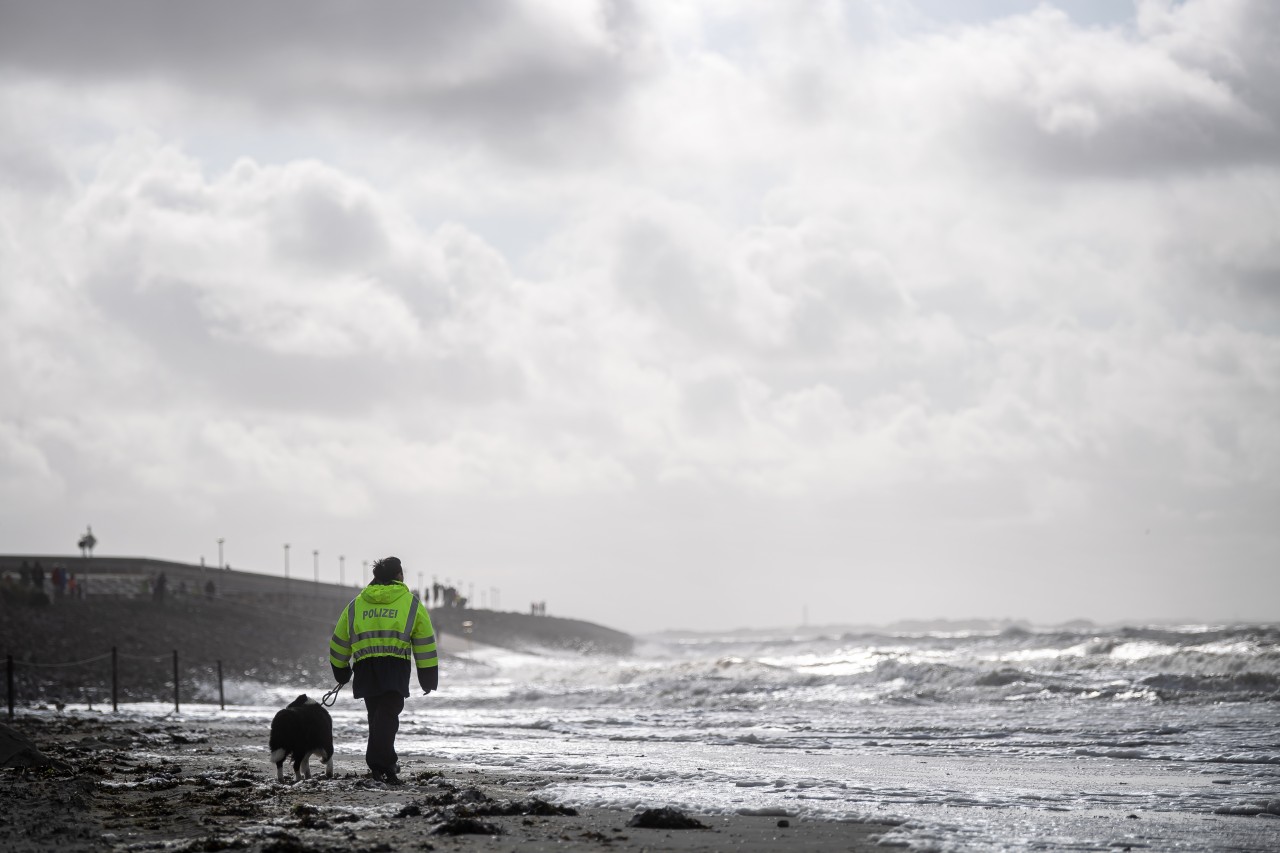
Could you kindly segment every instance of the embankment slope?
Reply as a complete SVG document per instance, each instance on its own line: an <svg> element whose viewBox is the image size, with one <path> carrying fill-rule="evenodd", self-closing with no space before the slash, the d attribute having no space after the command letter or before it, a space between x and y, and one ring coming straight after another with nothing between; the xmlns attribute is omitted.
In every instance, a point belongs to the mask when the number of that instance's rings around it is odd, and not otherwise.
<svg viewBox="0 0 1280 853"><path fill-rule="evenodd" d="M18 703L110 701L112 648L117 649L119 701L172 700L174 651L178 651L180 695L187 700L215 701L219 661L225 678L275 684L331 684L326 648L341 606L357 591L348 588L326 598L167 596L163 603L141 598L89 597L82 600L62 600L43 606L8 600L0 601L0 654L14 656ZM466 650L467 641L534 652L553 649L589 654L621 654L631 650L632 639L626 634L583 621L481 610L439 608L431 612L446 667L451 656Z"/></svg>

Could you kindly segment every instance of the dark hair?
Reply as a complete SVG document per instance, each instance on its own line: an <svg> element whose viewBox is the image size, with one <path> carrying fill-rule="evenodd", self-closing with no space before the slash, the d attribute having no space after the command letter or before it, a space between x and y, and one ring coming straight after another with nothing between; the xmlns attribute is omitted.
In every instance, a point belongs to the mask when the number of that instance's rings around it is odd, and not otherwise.
<svg viewBox="0 0 1280 853"><path fill-rule="evenodd" d="M402 571L402 565L399 558L393 556L376 560L373 566L373 577L375 583L384 584L389 584L395 581Z"/></svg>

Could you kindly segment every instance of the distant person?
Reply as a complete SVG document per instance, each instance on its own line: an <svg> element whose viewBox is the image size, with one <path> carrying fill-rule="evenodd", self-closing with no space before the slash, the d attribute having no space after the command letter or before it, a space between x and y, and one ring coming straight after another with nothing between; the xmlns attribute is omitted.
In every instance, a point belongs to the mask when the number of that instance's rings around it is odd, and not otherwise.
<svg viewBox="0 0 1280 853"><path fill-rule="evenodd" d="M211 599L215 597L215 585L212 580L208 580L204 587L204 593L206 598Z"/></svg>
<svg viewBox="0 0 1280 853"><path fill-rule="evenodd" d="M45 572L39 560L36 560L32 570L32 582L37 591L43 591L43 586L45 578Z"/></svg>
<svg viewBox="0 0 1280 853"><path fill-rule="evenodd" d="M74 573L69 573L67 580L67 594L69 598L77 598L79 589L79 585Z"/></svg>
<svg viewBox="0 0 1280 853"><path fill-rule="evenodd" d="M372 582L340 613L331 641L329 658L335 679L343 685L354 676L353 697L365 700L369 729L365 758L373 779L392 785L400 785L395 739L405 699L409 697L409 675L414 669L424 696L438 688L438 652L429 611L404 583L404 571L398 557L388 557L374 562Z"/></svg>
<svg viewBox="0 0 1280 853"><path fill-rule="evenodd" d="M20 580L22 585L26 586L32 584L32 570L27 560L23 560L20 569Z"/></svg>
<svg viewBox="0 0 1280 853"><path fill-rule="evenodd" d="M153 600L158 603L162 603L164 601L167 582L167 575L162 571L155 580L153 591Z"/></svg>

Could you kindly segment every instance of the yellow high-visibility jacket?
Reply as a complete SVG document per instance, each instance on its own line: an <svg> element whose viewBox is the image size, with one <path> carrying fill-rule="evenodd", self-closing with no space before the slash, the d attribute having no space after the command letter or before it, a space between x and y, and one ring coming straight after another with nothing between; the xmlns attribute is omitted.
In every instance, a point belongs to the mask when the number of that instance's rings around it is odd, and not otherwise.
<svg viewBox="0 0 1280 853"><path fill-rule="evenodd" d="M347 606L339 617L330 641L329 658L336 679L344 684L354 671L357 675L357 697L361 696L360 664L388 658L407 663L412 661L422 688L428 692L438 687L438 649L429 612L401 580L385 584L370 584ZM407 696L407 677L409 667L405 667L404 691Z"/></svg>

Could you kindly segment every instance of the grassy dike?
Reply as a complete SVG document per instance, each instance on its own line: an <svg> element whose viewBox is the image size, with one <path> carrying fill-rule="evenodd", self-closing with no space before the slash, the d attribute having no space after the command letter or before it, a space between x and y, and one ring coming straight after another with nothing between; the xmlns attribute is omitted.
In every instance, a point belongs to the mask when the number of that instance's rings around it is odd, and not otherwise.
<svg viewBox="0 0 1280 853"><path fill-rule="evenodd" d="M180 581L171 576L165 600L98 595L39 603L23 593L0 596L0 654L14 657L16 703L20 706L58 703L110 703L113 647L116 651L118 701L173 701L173 651L177 650L180 701L217 701L218 662L225 681L331 685L326 649L337 615L358 589L293 581L291 587L279 579L235 573L214 573L221 586L213 598L196 593L198 576L179 595ZM556 649L586 654L630 652L632 640L628 635L587 622L488 610L434 608L431 612L446 666L451 655L466 651L469 642L525 650Z"/></svg>

